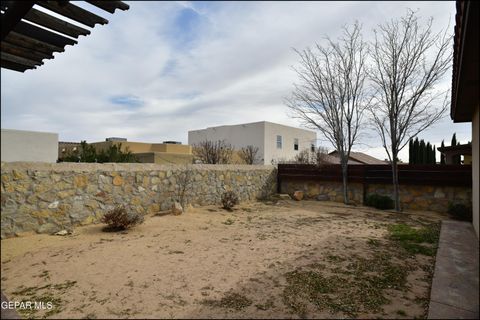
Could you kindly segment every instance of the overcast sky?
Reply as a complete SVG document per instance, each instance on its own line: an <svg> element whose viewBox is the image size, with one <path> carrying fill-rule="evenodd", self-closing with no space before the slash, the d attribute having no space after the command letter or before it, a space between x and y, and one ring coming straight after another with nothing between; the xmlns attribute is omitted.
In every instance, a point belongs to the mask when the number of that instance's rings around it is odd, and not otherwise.
<svg viewBox="0 0 480 320"><path fill-rule="evenodd" d="M405 15L407 8L417 10L422 18L434 17L434 30L449 28L453 35L455 6L453 2L260 2L127 2L131 8L126 11L117 11L113 16L86 3L78 4L98 13L109 20L108 25L97 25L87 37L81 36L77 45L67 46L64 53L55 53L55 59L48 60L37 69L20 73L1 68L1 128L54 132L58 133L61 141L101 141L110 136L125 137L130 141L149 142L176 140L187 143L187 131L214 126L260 121L268 121L300 127L300 122L289 118L283 99L291 93L296 77L291 68L298 63L298 58L291 48L303 49L317 42L321 44L324 34L334 38L338 35L342 26L358 20L363 26L364 37L370 39L373 28L389 19ZM456 132L458 141L465 142L471 139L471 124L454 124L447 113L443 120L420 136L438 146L443 138L450 144L451 135ZM372 132L366 131L361 143L355 149L382 159L386 158L378 137ZM333 149L318 133L318 145ZM451 85L450 70L442 83L443 88ZM401 152L401 159L408 162L408 149Z"/></svg>

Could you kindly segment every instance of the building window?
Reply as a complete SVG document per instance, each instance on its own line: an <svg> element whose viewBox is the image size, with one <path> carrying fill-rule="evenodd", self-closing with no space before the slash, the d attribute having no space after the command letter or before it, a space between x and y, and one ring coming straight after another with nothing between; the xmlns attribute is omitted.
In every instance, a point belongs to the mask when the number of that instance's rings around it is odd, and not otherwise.
<svg viewBox="0 0 480 320"><path fill-rule="evenodd" d="M311 152L315 152L315 146L312 142L311 147Z"/></svg>
<svg viewBox="0 0 480 320"><path fill-rule="evenodd" d="M294 150L297 151L298 151L299 147L299 143L297 138L294 138Z"/></svg>
<svg viewBox="0 0 480 320"><path fill-rule="evenodd" d="M281 135L277 135L276 141L277 147L277 149L282 149L282 137Z"/></svg>

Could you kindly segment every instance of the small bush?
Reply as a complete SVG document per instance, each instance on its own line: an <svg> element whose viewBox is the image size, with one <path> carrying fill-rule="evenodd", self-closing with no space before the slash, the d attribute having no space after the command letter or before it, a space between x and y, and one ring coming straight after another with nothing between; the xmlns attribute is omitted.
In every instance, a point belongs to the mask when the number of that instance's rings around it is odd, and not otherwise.
<svg viewBox="0 0 480 320"><path fill-rule="evenodd" d="M393 209L394 207L394 201L389 197L376 194L371 194L366 197L365 201L365 205L377 208L378 209L384 210L389 209Z"/></svg>
<svg viewBox="0 0 480 320"><path fill-rule="evenodd" d="M107 224L108 226L103 229L106 231L114 231L125 230L130 228L136 225L143 223L144 217L140 214L131 212L127 212L126 208L122 205L123 206L118 206L104 215L101 220L102 222Z"/></svg>
<svg viewBox="0 0 480 320"><path fill-rule="evenodd" d="M232 210L233 207L239 203L239 200L236 194L232 191L226 191L222 196L222 197L221 201L224 209L228 210Z"/></svg>
<svg viewBox="0 0 480 320"><path fill-rule="evenodd" d="M454 204L455 203L450 203L448 208L448 212L453 219L458 220L472 222L472 208L463 204L458 203Z"/></svg>

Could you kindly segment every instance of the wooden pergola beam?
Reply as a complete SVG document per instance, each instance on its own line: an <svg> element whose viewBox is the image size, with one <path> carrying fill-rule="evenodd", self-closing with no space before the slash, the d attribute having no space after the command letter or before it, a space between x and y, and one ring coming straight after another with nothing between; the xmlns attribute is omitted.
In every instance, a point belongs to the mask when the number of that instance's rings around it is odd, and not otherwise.
<svg viewBox="0 0 480 320"><path fill-rule="evenodd" d="M29 69L35 69L35 67L33 68L27 67L23 65L2 59L0 62L1 67L4 68L20 72L23 72Z"/></svg>
<svg viewBox="0 0 480 320"><path fill-rule="evenodd" d="M67 22L63 20L50 15L36 9L32 8L24 17L25 20L29 21L48 28L61 33L72 37L77 38L81 35L87 36L86 35L90 34L90 30L85 29Z"/></svg>
<svg viewBox="0 0 480 320"><path fill-rule="evenodd" d="M21 20L26 13L33 7L35 1L11 1L7 3L8 9L1 16L1 28L2 26L1 35L1 40L3 41L10 31L14 29Z"/></svg>
<svg viewBox="0 0 480 320"><path fill-rule="evenodd" d="M12 31L8 35L5 39L5 43L6 42L17 45L24 48L32 50L39 51L43 53L50 54L54 52L63 52L64 48L53 45L25 35L20 34L16 32Z"/></svg>
<svg viewBox="0 0 480 320"><path fill-rule="evenodd" d="M63 52L66 45L75 45L80 35L87 36L91 31L68 20L70 19L93 28L97 24L107 24L108 20L70 2L66 0L48 0L26 1L4 0L0 1L2 34L0 46L1 50L1 67L21 72L30 69L35 69L37 65L42 65L44 59L54 59L53 52ZM86 1L97 7L113 14L116 9L128 10L130 6L120 1ZM37 10L34 5L40 6L48 10Z"/></svg>
<svg viewBox="0 0 480 320"><path fill-rule="evenodd" d="M34 67L38 65L42 65L44 63L17 56L5 52L1 52L1 60L3 60L13 62L18 64L23 65L27 67Z"/></svg>
<svg viewBox="0 0 480 320"><path fill-rule="evenodd" d="M97 23L103 25L108 23L108 20L104 18L90 12L80 7L73 5L72 3L60 4L56 1L37 1L36 3L40 6L71 19L93 28Z"/></svg>
<svg viewBox="0 0 480 320"><path fill-rule="evenodd" d="M39 40L44 42L49 43L58 47L63 47L67 45L74 45L78 42L70 38L65 37L42 28L36 26L26 22L20 21L14 29L14 31L24 35L28 35Z"/></svg>
<svg viewBox="0 0 480 320"><path fill-rule="evenodd" d="M95 6L108 12L113 14L117 8L121 10L127 10L129 9L129 5L124 3L121 1L101 1L96 0L98 1L86 1L89 3Z"/></svg>
<svg viewBox="0 0 480 320"><path fill-rule="evenodd" d="M52 59L53 55L33 50L30 50L10 43L5 41L2 41L0 45L1 47L1 51L4 52L15 55L32 60L41 62L44 59Z"/></svg>

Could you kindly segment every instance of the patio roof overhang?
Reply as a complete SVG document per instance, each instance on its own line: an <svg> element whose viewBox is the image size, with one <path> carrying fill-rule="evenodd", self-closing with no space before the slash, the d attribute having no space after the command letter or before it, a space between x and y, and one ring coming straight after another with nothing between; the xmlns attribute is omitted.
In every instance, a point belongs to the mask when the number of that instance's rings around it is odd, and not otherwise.
<svg viewBox="0 0 480 320"><path fill-rule="evenodd" d="M449 153L453 154L470 155L472 154L472 145L470 144L465 144L461 145L452 146L438 147L437 149L438 151L444 154Z"/></svg>
<svg viewBox="0 0 480 320"><path fill-rule="evenodd" d="M479 104L479 72L480 68L479 63L479 29L479 2L475 1L457 1L456 6L457 6L456 21L454 40L453 67L452 76L452 92L450 116L454 122L471 122L474 108Z"/></svg>
<svg viewBox="0 0 480 320"><path fill-rule="evenodd" d="M75 45L80 34L85 36L91 33L89 29L67 21L63 18L68 18L92 29L96 24L107 24L108 20L70 2L62 0L58 1L0 1L1 17L1 67L20 72L30 69L34 69L43 64L43 59L54 59L53 52L63 52L66 45ZM120 1L86 1L92 5L113 14L116 9L128 10L130 6ZM48 10L39 10L34 7L41 7Z"/></svg>

